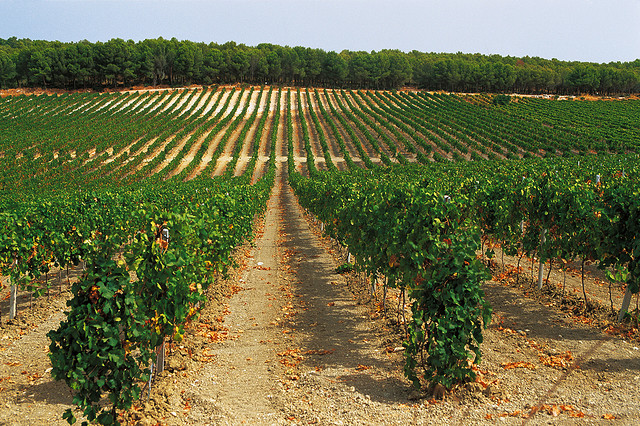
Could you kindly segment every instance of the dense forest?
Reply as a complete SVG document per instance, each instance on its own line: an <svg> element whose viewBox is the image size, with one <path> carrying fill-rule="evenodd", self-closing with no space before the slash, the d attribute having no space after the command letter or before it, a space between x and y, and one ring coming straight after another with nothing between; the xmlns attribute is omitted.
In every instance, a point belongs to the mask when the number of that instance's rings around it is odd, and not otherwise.
<svg viewBox="0 0 640 426"><path fill-rule="evenodd" d="M135 85L171 85L236 83L279 84L310 86L389 89L410 85L425 89L465 92L501 92L614 95L640 92L640 60L604 64L550 60L534 57L515 57L495 55L410 52L387 50L364 52L343 51L339 53L322 49L261 44L254 47L228 42L224 44L159 39L148 39L140 42L118 39L95 43L84 41L70 43L12 38L0 40L0 88L31 87L78 89L83 88L127 87Z"/></svg>

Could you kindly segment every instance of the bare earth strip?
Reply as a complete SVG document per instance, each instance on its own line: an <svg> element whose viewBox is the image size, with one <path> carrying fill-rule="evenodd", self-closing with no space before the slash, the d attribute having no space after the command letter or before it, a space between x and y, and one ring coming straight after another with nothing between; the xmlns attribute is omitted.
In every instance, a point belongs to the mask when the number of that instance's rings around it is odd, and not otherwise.
<svg viewBox="0 0 640 426"><path fill-rule="evenodd" d="M232 425L244 422L251 424L275 424L282 418L277 409L271 407L271 400L281 391L282 385L279 381L283 368L279 363L278 353L284 351L290 338L283 334L278 322L286 313L287 300L279 278L277 252L278 229L282 214L278 201L277 188L276 193L270 203L264 227L264 233L259 237L257 246L249 255L247 266L239 283L245 289L230 299L228 310L230 314L224 319L224 325L235 339L221 344L208 344L208 353L215 355L214 362L207 364L195 377L203 378L189 388L184 397L197 401L206 397L211 403L209 410L193 410L182 418L168 419L170 424L205 424Z"/></svg>
<svg viewBox="0 0 640 426"><path fill-rule="evenodd" d="M291 109L292 133L293 151L294 149L293 155L296 169L304 176L308 176L308 170L306 162L307 161L306 150L302 136L298 114L297 102L299 101L296 91L291 91L290 105L286 106Z"/></svg>
<svg viewBox="0 0 640 426"><path fill-rule="evenodd" d="M366 167L364 163L360 157L359 158L359 153L355 147L353 142L338 119L334 117L334 121L338 130L342 136L346 147L354 163L358 165L363 168ZM338 105L335 100L335 90L330 90L332 91L327 91L327 95L325 98L324 93L322 98L324 101L325 108L329 110L329 103L333 106L337 113L340 114Z"/></svg>
<svg viewBox="0 0 640 426"><path fill-rule="evenodd" d="M214 103L210 101L216 97L212 95L219 95L219 91L215 92L208 89L209 92L212 92L208 95L205 95L202 99L198 101L198 106L194 109L199 112L198 116L200 117L207 113L210 110ZM196 99L200 96L196 95Z"/></svg>
<svg viewBox="0 0 640 426"><path fill-rule="evenodd" d="M253 152L253 143L257 129L257 126L261 119L263 114L270 114L270 112L265 110L267 99L268 89L263 89L263 94L259 105L256 105L255 108L258 108L258 112L254 122L250 129L246 134L244 142L238 140L238 142L243 144L234 172L234 176L239 176L243 174ZM263 143L265 139L261 139L261 143ZM246 114L250 115L249 110ZM263 137L265 132L263 128Z"/></svg>
<svg viewBox="0 0 640 426"><path fill-rule="evenodd" d="M344 170L348 169L339 147L334 136L327 123L324 117L321 113L318 104L318 100L316 99L315 92L311 91L311 108L313 108L318 118L321 128L324 133L331 159L338 169L339 170Z"/></svg>
<svg viewBox="0 0 640 426"><path fill-rule="evenodd" d="M396 130L411 143L415 147L416 151L419 151L426 156L429 156L429 153L425 151L425 149L419 144L410 136L401 129L394 125L395 130ZM413 159L416 156L413 154L411 154L406 150L402 152L407 152L405 155L409 158ZM375 101L370 98L366 98L369 101L376 105ZM365 98L363 96L360 96L361 101L366 104L364 101ZM404 150L404 144L401 144L398 140L398 146L402 145Z"/></svg>
<svg viewBox="0 0 640 426"><path fill-rule="evenodd" d="M313 154L317 170L327 170L326 162L322 148L319 142L318 134L309 112L309 106L307 102L306 92L301 91L299 100L302 104L302 110L308 131L310 144Z"/></svg>
<svg viewBox="0 0 640 426"><path fill-rule="evenodd" d="M246 145L250 139L249 134L255 131L254 126L245 134L245 140L238 140L238 137L246 124L254 109L257 108L256 101L260 91L256 90L251 94L251 98L248 100L249 104L244 116L240 121L236 128L232 133L227 141L225 146L215 166L216 166L212 176L220 176L224 174L228 163L233 159L233 152L236 144L241 144ZM237 117L243 110L239 107L235 114Z"/></svg>
<svg viewBox="0 0 640 426"><path fill-rule="evenodd" d="M375 130L370 127L366 122L362 122L363 125L377 143L381 151L389 157L392 162L398 162L393 155L390 150ZM362 112L360 108L349 93L345 92L346 97L355 110ZM360 118L356 116L359 121ZM368 145L369 143L367 140L366 142ZM376 152L375 154L377 157L378 155ZM345 102L346 107L348 107ZM355 115L355 112L352 113Z"/></svg>
<svg viewBox="0 0 640 426"><path fill-rule="evenodd" d="M345 116L342 110L339 107L337 110L345 119L347 123L351 127L355 134L361 144L364 151L371 160L372 162L377 163L381 162L380 156L373 148L362 133L357 127L349 118ZM349 108L341 94L334 90L334 97L339 98L343 106L348 110Z"/></svg>
<svg viewBox="0 0 640 426"><path fill-rule="evenodd" d="M191 90L187 89L183 89L188 93L183 97L181 97L179 101L175 104L175 109L177 110L188 111L193 104L197 99L199 95L199 94L196 93L190 100L189 98L191 94ZM188 105L187 103L187 99L189 99Z"/></svg>
<svg viewBox="0 0 640 426"><path fill-rule="evenodd" d="M199 175L207 166L211 162L214 153L227 128L228 128L231 123L231 120L225 127L221 129L214 138L210 141L209 146L207 150L203 156L201 161L199 165L195 168L193 172L188 179L191 179ZM237 99L240 95L241 91L234 91L231 100L228 107L229 111L232 110L234 105L239 102L243 102L243 99ZM228 97L230 92L225 92L225 95ZM248 95L243 94L243 98ZM221 100L221 105L225 102Z"/></svg>
<svg viewBox="0 0 640 426"><path fill-rule="evenodd" d="M264 175L271 149L270 133L276 128L278 133L276 140L276 152L280 152L279 149L283 141L284 136L283 121L282 122L283 115L282 106L284 103L284 94L282 95L281 100L280 122L275 124L274 120L275 110L278 107L277 102L278 91L274 90L270 102L270 110L268 111L269 117L267 118L261 139L256 164L252 178L252 182L255 183L260 177Z"/></svg>
<svg viewBox="0 0 640 426"><path fill-rule="evenodd" d="M275 155L276 163L277 167L282 169L287 168L288 148L286 137L286 133L287 131L285 123L286 123L286 110L287 106L285 100L285 96L284 91L281 96L280 122L273 124L278 126L275 147Z"/></svg>
<svg viewBox="0 0 640 426"><path fill-rule="evenodd" d="M198 140L192 143L192 147L186 148L186 144L197 130L196 128L183 137L173 149L168 153L166 157L155 169L151 171L150 175L155 175L153 174L159 173L165 169L169 164L181 151L185 149L194 150L194 145L198 145ZM174 175L173 171L169 171L164 173L167 178Z"/></svg>
<svg viewBox="0 0 640 426"><path fill-rule="evenodd" d="M172 171L168 175L168 177L172 177L178 174L183 170L193 161L196 154L200 148L205 139L209 135L210 131L207 131L200 135L196 141L192 145L188 152L181 160L177 167ZM210 96L209 100L204 108L206 111L210 110L215 103L217 97L221 96L219 93L215 96ZM201 104L199 108L203 108ZM202 124L207 126L207 123Z"/></svg>
<svg viewBox="0 0 640 426"><path fill-rule="evenodd" d="M376 118L370 114L366 104L363 99L361 95L356 92L354 92L351 97L353 103L355 104L355 99L357 99L362 103L366 110L364 110L358 106L359 110L372 120L389 139L391 139L396 145L398 152L402 154L408 161L413 162L417 162L416 155L408 151L406 147L401 141L397 140L395 135L388 129L384 126L377 122ZM380 141L381 145L385 142Z"/></svg>

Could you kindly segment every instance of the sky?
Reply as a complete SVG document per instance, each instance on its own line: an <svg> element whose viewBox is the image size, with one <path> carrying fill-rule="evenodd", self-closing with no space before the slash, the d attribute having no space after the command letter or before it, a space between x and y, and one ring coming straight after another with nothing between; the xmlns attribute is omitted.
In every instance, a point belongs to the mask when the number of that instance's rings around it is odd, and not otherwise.
<svg viewBox="0 0 640 426"><path fill-rule="evenodd" d="M505 56L535 56L550 59L604 63L640 59L640 0L317 0L0 0L0 39L12 37L64 41L106 41L113 38L140 40L159 37L219 44L231 41L252 46L262 43L319 48L329 51L368 51L386 49L429 52L498 54Z"/></svg>

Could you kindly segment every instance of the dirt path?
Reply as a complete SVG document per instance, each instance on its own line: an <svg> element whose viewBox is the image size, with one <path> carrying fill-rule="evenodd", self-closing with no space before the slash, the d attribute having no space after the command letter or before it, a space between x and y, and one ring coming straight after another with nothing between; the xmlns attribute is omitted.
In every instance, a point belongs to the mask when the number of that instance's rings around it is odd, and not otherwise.
<svg viewBox="0 0 640 426"><path fill-rule="evenodd" d="M61 289L56 286L52 288L52 295L34 299L32 305L27 292L22 291L18 292L18 316L9 322L5 315L0 328L0 425L33 425L38 424L61 425L68 424L60 417L66 409L73 408L71 391L64 382L54 381L50 375L51 365L48 356L50 340L45 335L52 329L58 328L60 321L64 319L64 311L67 299L71 297L70 287L66 282L66 275ZM0 307L4 315L8 310L7 287L0 291L1 300ZM82 268L74 268L69 275L72 282L77 280Z"/></svg>
<svg viewBox="0 0 640 426"><path fill-rule="evenodd" d="M64 382L53 381L50 375L50 362L48 356L49 349L46 333L50 330L58 327L60 322L64 317L62 309L58 309L47 319L38 325L32 324L29 332L15 344L3 346L3 351L0 357L0 375L2 396L0 399L3 403L0 412L0 425L31 425L40 424L61 425L67 423L60 417L67 408L72 408L72 393Z"/></svg>
<svg viewBox="0 0 640 426"><path fill-rule="evenodd" d="M311 230L283 176L279 176L255 249L248 252L246 265L236 278L242 289L229 300L223 324L218 328L231 338L221 342L197 343L178 351L213 355L213 362L192 366L183 373L169 373L163 378L148 414L157 420L171 424L295 424L300 421L324 424L371 424L382 424L389 406L405 402L410 389L402 379L397 355L384 352L386 330L374 330L367 311L347 290L345 279L334 273L335 261ZM414 417L414 408L406 407L402 418L405 423ZM376 406L376 410L362 409L372 404ZM207 322L207 313L200 320Z"/></svg>
<svg viewBox="0 0 640 426"><path fill-rule="evenodd" d="M236 274L237 285L243 288L229 300L225 310L228 314L224 319L224 324L220 326L230 338L221 343L215 341L204 344L204 348L187 347L192 353L198 350L212 356L212 362L204 364L198 371L187 370L188 377L169 373L159 385L160 395L166 395L166 405L155 405L165 408L166 419L157 419L170 424L238 424L243 420L250 424L270 424L278 417L278 413L271 405L271 400L281 385L277 380L280 374L277 354L285 345L281 337L282 333L276 319L283 316L284 293L279 284L278 278L277 249L276 245L281 211L277 203L277 194L272 198L264 227L258 239L256 249L246 249L247 264ZM206 321L209 317L206 311L200 321ZM191 409L185 410L188 401Z"/></svg>

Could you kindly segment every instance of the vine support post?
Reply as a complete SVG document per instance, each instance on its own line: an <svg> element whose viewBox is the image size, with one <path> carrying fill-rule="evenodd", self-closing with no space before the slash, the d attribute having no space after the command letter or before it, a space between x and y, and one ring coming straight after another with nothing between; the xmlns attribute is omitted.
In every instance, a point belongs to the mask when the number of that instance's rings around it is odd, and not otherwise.
<svg viewBox="0 0 640 426"><path fill-rule="evenodd" d="M17 283L13 282L13 280L10 276L10 292L9 315L9 320L13 320L17 314ZM14 258L14 261L12 265L12 269L17 267L17 258Z"/></svg>
<svg viewBox="0 0 640 426"><path fill-rule="evenodd" d="M377 273L375 273L372 278L371 288L371 292L372 296L374 296L376 295L377 283Z"/></svg>
<svg viewBox="0 0 640 426"><path fill-rule="evenodd" d="M386 276L384 276L383 289L383 295L382 308L383 314L386 318L386 302L388 281L388 277Z"/></svg>
<svg viewBox="0 0 640 426"><path fill-rule="evenodd" d="M150 398L152 383L154 365L152 361L150 364L150 370L149 379L147 384L148 388L147 398L147 402L149 402Z"/></svg>
<svg viewBox="0 0 640 426"><path fill-rule="evenodd" d="M17 314L17 286L16 284L12 282L10 288L10 295L9 316L9 320L11 320L15 318Z"/></svg>
<svg viewBox="0 0 640 426"><path fill-rule="evenodd" d="M542 260L542 258L540 258L538 276L538 281L537 286L538 290L542 289L543 278L544 274L544 263Z"/></svg>
<svg viewBox="0 0 640 426"><path fill-rule="evenodd" d="M544 263L543 258L544 257L540 256L539 266L538 277L538 282L537 286L538 290L542 289L542 286L544 274ZM546 241L546 230L542 230L541 241L541 247Z"/></svg>
<svg viewBox="0 0 640 426"><path fill-rule="evenodd" d="M158 346L156 348L156 373L160 373L165 370L164 369L165 359L165 342L164 337L162 343Z"/></svg>
<svg viewBox="0 0 640 426"><path fill-rule="evenodd" d="M632 294L629 285L627 285L626 291L623 300L621 308L618 316L618 320L619 322L623 320L625 314L628 310L632 296Z"/></svg>
<svg viewBox="0 0 640 426"><path fill-rule="evenodd" d="M157 373L164 371L165 357L165 336L163 335L162 339L162 343L156 347L156 367ZM163 228L161 232L161 237L163 241L169 243L170 239L170 232L168 228Z"/></svg>

